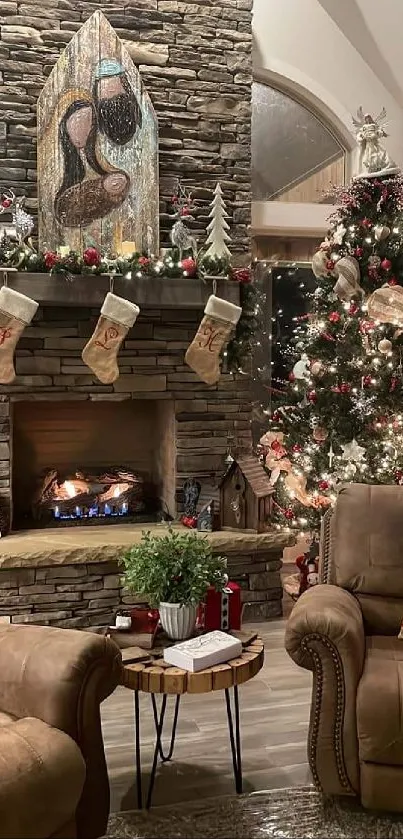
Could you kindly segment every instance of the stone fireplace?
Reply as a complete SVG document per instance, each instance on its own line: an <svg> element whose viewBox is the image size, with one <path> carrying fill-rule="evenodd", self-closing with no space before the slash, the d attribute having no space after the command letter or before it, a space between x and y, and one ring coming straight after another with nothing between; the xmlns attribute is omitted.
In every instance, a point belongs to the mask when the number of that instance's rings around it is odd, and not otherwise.
<svg viewBox="0 0 403 839"><path fill-rule="evenodd" d="M82 350L93 330L106 294L110 290L108 277L82 276L70 277L17 273L9 276L9 286L39 302L38 312L18 343L15 359L17 377L12 385L0 387L0 532L0 594L0 620L72 627L104 627L113 621L116 608L136 603L136 596L122 589L119 560L124 550L141 537L142 525L18 529L30 525L38 477L47 469L57 470L61 479L78 471L108 470L118 467L138 473L154 501L170 515L179 518L183 507L184 480L194 476L201 484L200 505L217 497L229 444L239 452L251 450L251 396L248 376L228 373L225 368L217 385L208 387L184 364L184 354L195 333L213 284L199 279L116 278L114 293L139 305L141 314L119 352L120 376L113 385L101 385L81 360ZM167 246L172 225L172 196L180 180L193 199L191 230L199 248L205 241L213 190L220 181L227 209L233 255L250 251L250 108L252 76L252 0L131 0L119 5L103 0L95 6L103 11L137 65L157 115L159 130L159 207L160 245ZM37 219L36 114L38 97L63 48L95 9L91 0L55 0L42 11L11 1L3 5L0 38L2 80L0 134L0 189L10 188L27 197L26 208ZM241 585L245 619L266 619L281 614L281 554L291 538L285 534L208 533L214 551L228 557L228 574ZM220 280L216 294L239 305L238 284Z"/></svg>
<svg viewBox="0 0 403 839"><path fill-rule="evenodd" d="M19 530L29 525L37 477L53 466L63 477L77 470L111 469L119 465L140 475L168 514L179 517L182 509L184 480L194 476L201 484L200 504L218 496L218 487L224 472L228 441L237 452L251 450L251 398L249 377L224 370L217 385L207 386L184 364L184 353L197 328L210 288L200 280L128 281L116 279L116 292L138 301L142 312L119 353L120 376L113 385L101 385L81 360L81 350L92 331L109 282L107 277L77 277L70 281L20 273L12 279L14 287L35 297L41 304L35 319L18 343L15 359L17 377L12 385L0 387L0 508L3 536L0 540L0 621L101 629L113 622L116 608L134 606L139 598L122 588L119 560L124 550L141 538L142 524L120 523L117 527L89 526ZM245 620L263 620L281 615L282 589L280 575L282 551L293 539L284 533L220 532L207 534L215 552L227 556L229 577L241 586ZM239 298L238 284L220 280L217 293L237 304ZM146 525L157 533L161 525Z"/></svg>
<svg viewBox="0 0 403 839"><path fill-rule="evenodd" d="M12 385L0 387L1 434L0 451L0 493L3 536L9 531L52 524L52 510L50 520L34 520L33 507L43 476L55 469L62 480L71 480L75 473L92 474L117 468L130 471L142 481L144 496L144 517L136 516L135 520L153 521L162 516L176 518L181 513L183 483L189 477L197 478L202 488L201 501L217 497L229 441L238 451L250 448L250 395L247 377L224 372L217 385L208 387L184 363L184 354L195 333L209 289L199 280L164 281L166 290L171 281L171 307L162 302L157 282L141 305L141 315L128 335L119 355L120 376L113 385L103 386L81 360L81 352L98 318L98 310L87 305L71 306L69 298L79 292L85 304L108 279L78 277L70 282L59 278L57 294L67 305L49 305L53 291L44 290L41 276L19 277L13 281L14 288L29 283L32 294L43 301L31 326L27 328L17 347L15 361L17 376ZM239 286L223 280L221 293L235 302L239 299ZM133 281L130 294L137 300L142 293ZM117 292L125 280L116 280Z"/></svg>

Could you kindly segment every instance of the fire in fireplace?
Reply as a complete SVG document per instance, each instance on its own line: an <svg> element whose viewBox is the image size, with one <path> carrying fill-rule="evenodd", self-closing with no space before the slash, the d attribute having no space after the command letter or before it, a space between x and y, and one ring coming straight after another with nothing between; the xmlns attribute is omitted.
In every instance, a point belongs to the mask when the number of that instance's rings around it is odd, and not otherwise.
<svg viewBox="0 0 403 839"><path fill-rule="evenodd" d="M41 481L33 505L33 516L36 522L56 524L91 520L91 522L108 519L110 522L124 518L130 518L146 511L143 480L132 472L121 469L102 471L98 474L88 474L78 471L73 475L65 477L54 470L47 472Z"/></svg>
<svg viewBox="0 0 403 839"><path fill-rule="evenodd" d="M173 400L139 400L117 402L77 401L40 401L27 404L23 401L14 403L12 415L13 529L32 527L103 524L111 524L124 521L157 521L163 514L175 517L175 425Z"/></svg>

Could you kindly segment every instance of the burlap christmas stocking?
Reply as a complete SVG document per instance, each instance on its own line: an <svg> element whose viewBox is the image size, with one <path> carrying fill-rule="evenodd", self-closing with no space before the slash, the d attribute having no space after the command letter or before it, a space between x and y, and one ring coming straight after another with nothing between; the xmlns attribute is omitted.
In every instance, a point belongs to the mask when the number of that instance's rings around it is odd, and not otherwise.
<svg viewBox="0 0 403 839"><path fill-rule="evenodd" d="M112 384L119 376L119 370L117 360L118 351L128 331L134 324L140 311L139 307L135 304L109 292L106 297L101 309L101 313L94 332L84 349L82 353L83 360L103 384Z"/></svg>
<svg viewBox="0 0 403 839"><path fill-rule="evenodd" d="M197 332L185 355L185 361L198 375L206 384L214 384L220 379L220 353L228 341L231 333L238 322L242 312L241 308L212 294L208 300L204 312L204 316Z"/></svg>
<svg viewBox="0 0 403 839"><path fill-rule="evenodd" d="M26 326L30 323L38 308L38 303L28 297L3 285L0 289L0 384L10 384L15 378L15 373L13 357L17 343Z"/></svg>

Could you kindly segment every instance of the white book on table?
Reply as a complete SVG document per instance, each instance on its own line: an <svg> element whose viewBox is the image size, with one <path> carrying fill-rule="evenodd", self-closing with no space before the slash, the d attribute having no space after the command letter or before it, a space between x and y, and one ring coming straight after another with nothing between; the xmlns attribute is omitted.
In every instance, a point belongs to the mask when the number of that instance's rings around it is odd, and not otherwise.
<svg viewBox="0 0 403 839"><path fill-rule="evenodd" d="M242 651L242 643L237 639L221 631L216 630L174 645L164 650L164 661L169 664L193 672L197 672L206 668L226 662L241 655Z"/></svg>

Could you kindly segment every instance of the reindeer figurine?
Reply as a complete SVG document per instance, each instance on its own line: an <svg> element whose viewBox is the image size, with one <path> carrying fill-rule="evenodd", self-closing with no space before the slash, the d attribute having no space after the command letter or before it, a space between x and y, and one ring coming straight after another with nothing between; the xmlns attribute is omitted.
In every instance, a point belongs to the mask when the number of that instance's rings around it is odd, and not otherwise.
<svg viewBox="0 0 403 839"><path fill-rule="evenodd" d="M33 217L27 213L24 208L25 202L25 196L16 196L12 189L5 189L1 195L0 204L0 216L5 212L11 212L12 216L12 224L5 225L1 225L2 234L12 240L17 240L19 246L23 246L25 242L29 237L32 232L34 225Z"/></svg>
<svg viewBox="0 0 403 839"><path fill-rule="evenodd" d="M177 191L173 198L173 204L177 207L174 216L177 220L173 225L170 234L170 238L173 246L179 250L179 261L182 261L184 251L191 250L194 260L197 255L197 243L195 238L182 220L182 217L193 218L190 212L190 208L192 201L192 197L190 193L186 193L179 181Z"/></svg>

